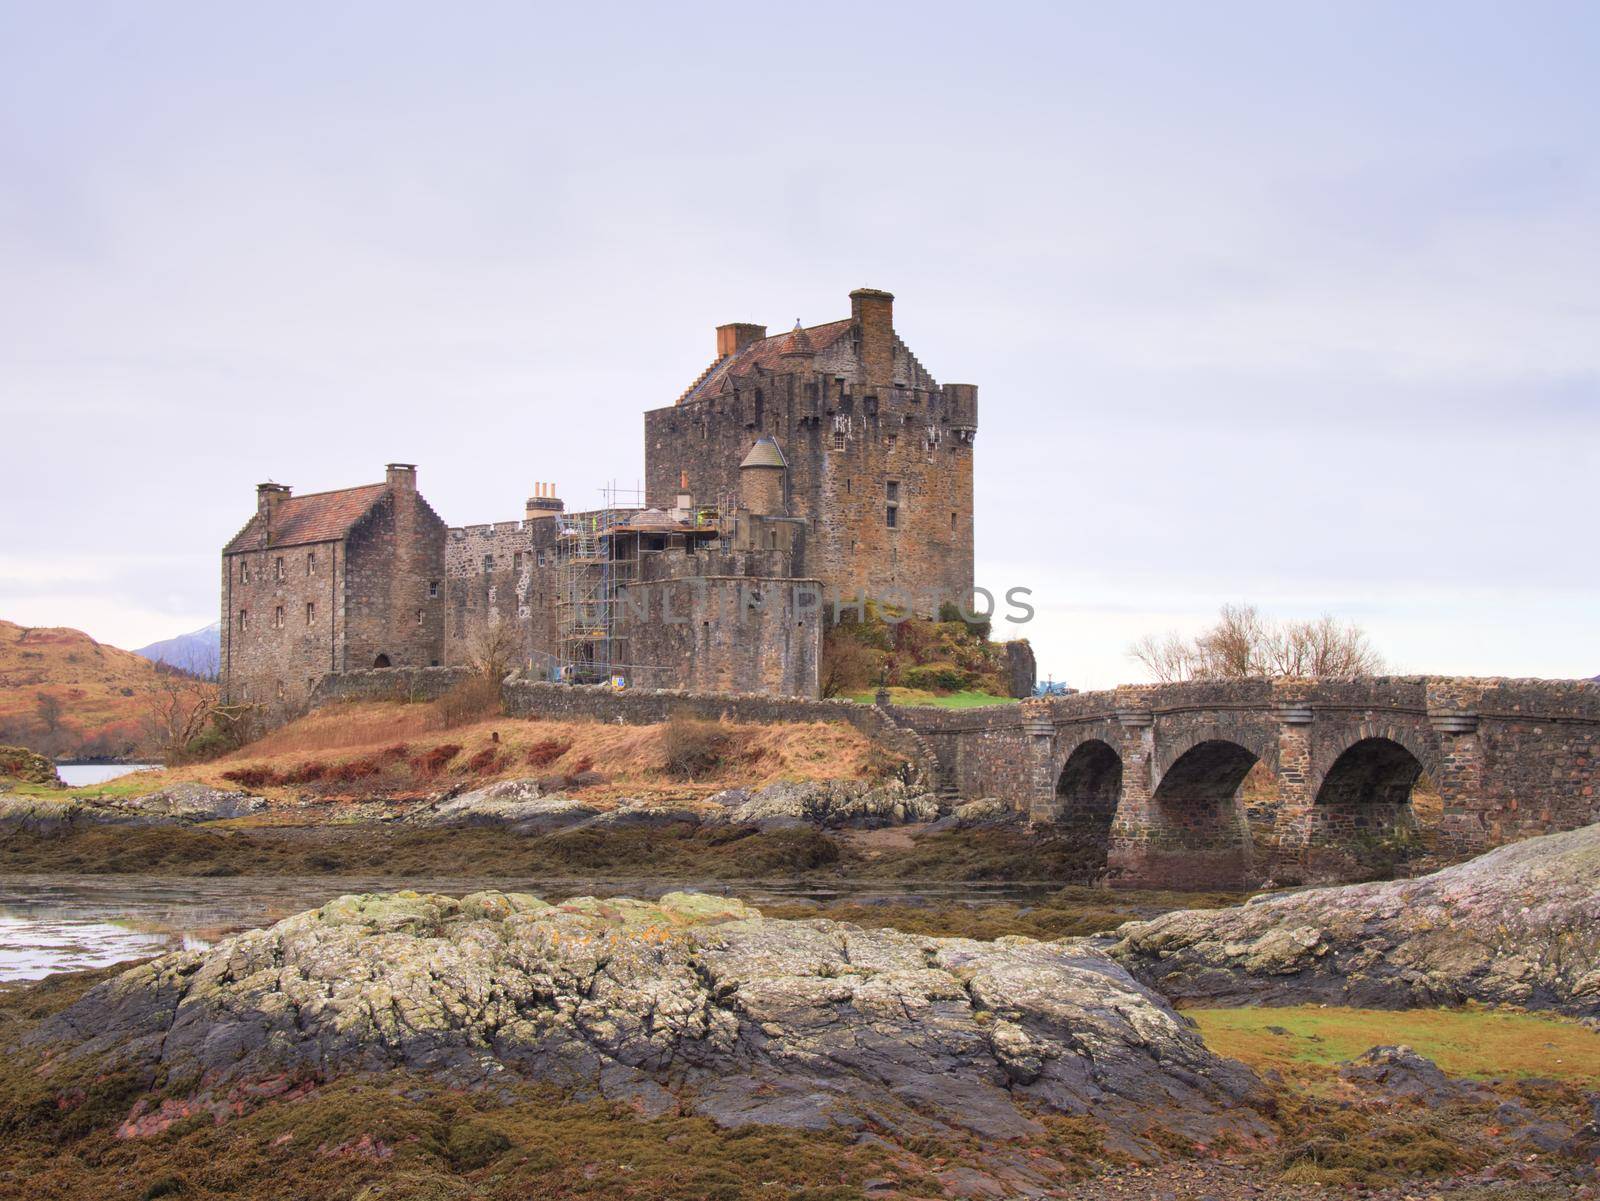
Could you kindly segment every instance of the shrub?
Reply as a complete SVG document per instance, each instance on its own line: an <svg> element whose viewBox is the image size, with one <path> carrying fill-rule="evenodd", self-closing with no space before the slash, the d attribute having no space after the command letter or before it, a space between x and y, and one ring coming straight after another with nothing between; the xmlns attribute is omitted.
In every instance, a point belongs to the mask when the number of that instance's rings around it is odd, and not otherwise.
<svg viewBox="0 0 1600 1201"><path fill-rule="evenodd" d="M413 759L413 767L420 773L427 775L437 775L453 759L459 754L462 748L456 744L440 744Z"/></svg>
<svg viewBox="0 0 1600 1201"><path fill-rule="evenodd" d="M668 775L678 779L691 780L713 771L722 764L730 742L729 732L719 723L685 716L676 716L663 727L661 738L663 767Z"/></svg>
<svg viewBox="0 0 1600 1201"><path fill-rule="evenodd" d="M529 747L525 753L527 763L533 767L547 766L563 756L571 749L571 743L555 739L544 739Z"/></svg>
<svg viewBox="0 0 1600 1201"><path fill-rule="evenodd" d="M255 789L272 786L280 786L284 782L282 776L272 768L262 765L256 765L223 772L222 778L248 789Z"/></svg>
<svg viewBox="0 0 1600 1201"><path fill-rule="evenodd" d="M475 675L457 684L435 702L435 710L439 725L445 729L466 724L503 713L503 705L499 681L480 675Z"/></svg>
<svg viewBox="0 0 1600 1201"><path fill-rule="evenodd" d="M901 680L905 687L940 692L956 692L971 686L972 675L955 664L947 662L935 662L906 668L901 674Z"/></svg>
<svg viewBox="0 0 1600 1201"><path fill-rule="evenodd" d="M491 774L499 770L501 765L500 757L497 747L489 746L482 749L471 757L464 766L464 771L471 775Z"/></svg>

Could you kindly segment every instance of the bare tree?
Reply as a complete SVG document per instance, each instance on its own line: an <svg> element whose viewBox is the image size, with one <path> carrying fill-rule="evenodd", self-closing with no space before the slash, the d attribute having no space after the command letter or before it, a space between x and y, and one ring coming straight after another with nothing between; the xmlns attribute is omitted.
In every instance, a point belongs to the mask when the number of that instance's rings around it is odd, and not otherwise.
<svg viewBox="0 0 1600 1201"><path fill-rule="evenodd" d="M1162 637L1149 635L1130 646L1129 653L1160 683L1196 679L1223 679L1283 677L1369 676L1381 672L1385 666L1363 630L1350 623L1342 623L1327 615L1314 621L1274 622L1263 618L1253 605L1226 605L1215 625L1189 641L1172 632Z"/></svg>
<svg viewBox="0 0 1600 1201"><path fill-rule="evenodd" d="M1162 636L1146 635L1129 648L1129 655L1143 665L1157 683L1172 683L1194 678L1196 674L1196 648L1193 644L1183 639L1174 631Z"/></svg>
<svg viewBox="0 0 1600 1201"><path fill-rule="evenodd" d="M469 642L468 653L471 664L478 672L497 683L525 661L523 644L515 623L495 618L477 630Z"/></svg>
<svg viewBox="0 0 1600 1201"><path fill-rule="evenodd" d="M218 695L216 685L186 672L159 667L145 688L141 719L147 749L169 762L179 759L190 744L207 726L218 709Z"/></svg>
<svg viewBox="0 0 1600 1201"><path fill-rule="evenodd" d="M48 693L41 692L36 694L34 709L40 732L39 742L43 753L54 756L65 750L66 732L63 727L64 709L60 699Z"/></svg>

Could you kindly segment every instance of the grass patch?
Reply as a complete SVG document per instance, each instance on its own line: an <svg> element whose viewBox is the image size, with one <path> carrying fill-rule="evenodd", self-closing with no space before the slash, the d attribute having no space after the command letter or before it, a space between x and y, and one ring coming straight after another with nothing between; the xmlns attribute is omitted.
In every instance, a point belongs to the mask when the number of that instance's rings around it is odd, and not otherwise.
<svg viewBox="0 0 1600 1201"><path fill-rule="evenodd" d="M892 704L913 707L934 707L959 709L1019 703L1017 698L1006 697L978 691L966 690L943 694L921 689L891 686L888 690ZM865 704L875 703L875 690L868 690L847 695L848 699Z"/></svg>
<svg viewBox="0 0 1600 1201"><path fill-rule="evenodd" d="M1354 1058L1376 1045L1407 1044L1452 1076L1473 1078L1547 1078L1591 1087L1600 1086L1600 1034L1575 1021L1553 1015L1478 1008L1393 1011L1306 1005L1280 1008L1192 1009L1185 1012L1197 1023L1209 1048L1263 1071L1329 1067Z"/></svg>

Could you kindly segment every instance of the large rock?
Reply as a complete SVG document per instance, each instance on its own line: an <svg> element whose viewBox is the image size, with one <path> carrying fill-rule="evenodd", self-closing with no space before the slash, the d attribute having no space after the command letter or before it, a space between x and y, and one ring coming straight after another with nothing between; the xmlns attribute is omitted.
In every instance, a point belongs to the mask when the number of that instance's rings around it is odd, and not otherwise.
<svg viewBox="0 0 1600 1201"><path fill-rule="evenodd" d="M600 809L560 792L546 794L537 781L529 778L499 782L455 797L414 815L410 820L421 824L440 826L488 826L510 828L519 833L538 834L569 828L596 817Z"/></svg>
<svg viewBox="0 0 1600 1201"><path fill-rule="evenodd" d="M261 811L268 805L265 799L238 791L219 790L195 782L181 782L146 795L108 802L110 806L147 820L189 823L237 818Z"/></svg>
<svg viewBox="0 0 1600 1201"><path fill-rule="evenodd" d="M180 783L150 794L129 798L35 797L12 794L0 796L0 829L18 830L37 835L62 835L74 830L103 825L163 825L188 824L239 817L265 809L266 800L240 792L219 790L195 783Z"/></svg>
<svg viewBox="0 0 1600 1201"><path fill-rule="evenodd" d="M1274 896L1231 909L1177 912L1121 927L1111 954L1168 997L1221 1004L1330 1002L1379 1007L1428 1006L1476 1001L1552 1009L1578 1015L1600 1015L1600 831L1600 825L1519 842L1420 879L1319 889Z"/></svg>
<svg viewBox="0 0 1600 1201"><path fill-rule="evenodd" d="M0 783L21 783L62 787L62 783L52 760L26 748L8 745L0 745Z"/></svg>
<svg viewBox="0 0 1600 1201"><path fill-rule="evenodd" d="M990 1139L1035 1132L1040 1112L1094 1113L1134 1130L1154 1121L1202 1139L1223 1130L1260 1134L1258 1081L1241 1065L1208 1053L1191 1025L1110 959L1086 947L1010 938L992 942L914 936L829 922L769 920L737 901L680 892L655 902L579 899L555 907L521 894L479 893L460 899L404 893L347 897L200 951L165 955L98 986L29 1035L29 1045L74 1071L134 1068L205 1097L248 1097L260 1083L400 1067L471 1087L520 1076L632 1102L651 1112L682 1107L728 1125L873 1126L903 1133L968 1130Z"/></svg>
<svg viewBox="0 0 1600 1201"><path fill-rule="evenodd" d="M900 781L877 783L854 780L825 781L784 781L747 795L735 790L717 796L735 800L723 812L726 821L772 828L788 825L812 824L828 828L874 828L934 820L940 812L938 797L913 791Z"/></svg>

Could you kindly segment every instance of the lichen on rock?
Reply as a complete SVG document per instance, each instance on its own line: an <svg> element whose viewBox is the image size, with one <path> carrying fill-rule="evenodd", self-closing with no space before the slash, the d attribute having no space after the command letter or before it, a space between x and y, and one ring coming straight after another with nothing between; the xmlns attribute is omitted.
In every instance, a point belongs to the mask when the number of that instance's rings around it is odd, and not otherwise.
<svg viewBox="0 0 1600 1201"><path fill-rule="evenodd" d="M1113 961L1082 944L922 937L820 920L774 921L736 899L677 892L653 901L580 898L553 905L527 894L482 892L460 898L401 892L345 897L203 950L164 955L100 985L29 1035L32 1048L50 1051L52 1067L138 1071L212 1094L245 1090L255 1082L404 1068L467 1087L523 1078L634 1103L645 1112L693 1111L730 1126L765 1123L813 1128L875 1126L905 1133L965 1130L996 1139L1036 1132L1038 1113L1094 1114L1129 1124L1177 1124L1200 1133L1260 1133L1261 1086L1246 1067L1208 1052L1192 1026Z"/></svg>

